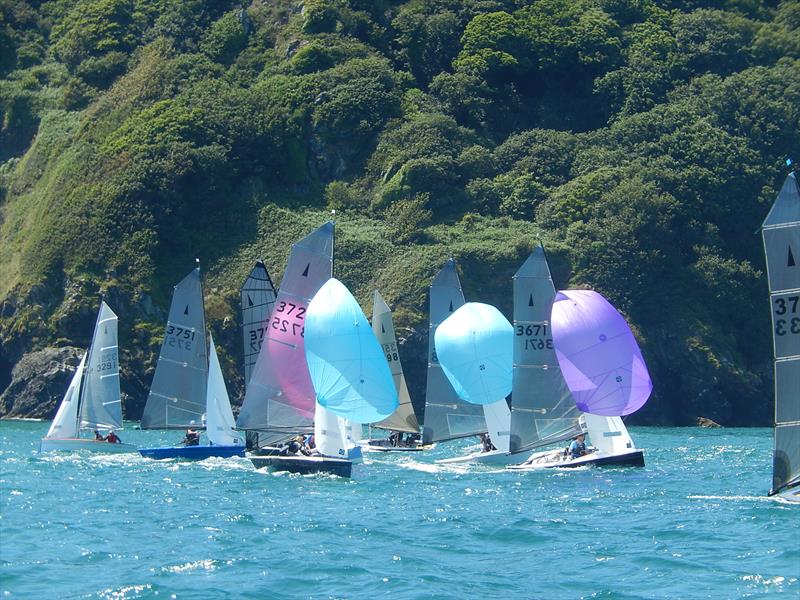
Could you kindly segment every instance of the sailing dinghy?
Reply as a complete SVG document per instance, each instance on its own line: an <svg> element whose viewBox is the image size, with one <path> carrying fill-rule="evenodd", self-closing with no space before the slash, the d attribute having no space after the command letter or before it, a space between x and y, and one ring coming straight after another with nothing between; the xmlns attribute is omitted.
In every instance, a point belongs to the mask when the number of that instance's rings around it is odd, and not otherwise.
<svg viewBox="0 0 800 600"><path fill-rule="evenodd" d="M510 412L506 398L512 390L513 327L496 307L480 303L467 303L451 314L437 329L435 335L435 347L442 369L453 388L463 401L483 407L488 437L482 441L486 447L479 451L463 456L435 461L439 463L450 464L469 462L481 462L506 465L509 456Z"/></svg>
<svg viewBox="0 0 800 600"><path fill-rule="evenodd" d="M769 494L791 502L800 502L800 192L795 173L789 173L778 196L762 226L762 232L766 258L770 296L773 332L775 397L775 419L772 486Z"/></svg>
<svg viewBox="0 0 800 600"><path fill-rule="evenodd" d="M648 399L652 390L652 383L637 343L625 320L608 301L596 292L585 290L567 290L555 295L551 312L553 346L561 373L578 410L584 412L579 421L580 428L587 433L592 444L586 455L573 458L563 448L533 453L525 463L508 467L512 469L532 470L557 467L564 468L583 466L644 466L643 452L636 448L620 417L638 410Z"/></svg>
<svg viewBox="0 0 800 600"><path fill-rule="evenodd" d="M88 353L84 354L58 409L57 413L45 437L40 442L40 452L83 450L106 453L127 453L136 451L136 447L130 444L116 443L81 436L81 432L95 430L99 432L119 431L122 427L122 415L120 394L117 335L117 315L102 300Z"/></svg>
<svg viewBox="0 0 800 600"><path fill-rule="evenodd" d="M244 439L234 428L234 420L228 395L212 336L209 334L209 367L206 391L206 432L209 443L204 445L182 445L173 447L143 448L138 451L142 456L155 459L177 459L202 460L212 457L227 458L246 455Z"/></svg>
<svg viewBox="0 0 800 600"><path fill-rule="evenodd" d="M379 292L375 290L373 300L373 308L372 329L383 351L390 368L398 395L399 404L395 412L384 420L370 425L370 433L373 427L393 432L389 437L369 438L359 442L364 450L379 452L416 452L430 447L422 446L419 441L406 442L402 441L402 436L407 434L413 439L418 437L421 431L411 400L400 359L391 310Z"/></svg>
<svg viewBox="0 0 800 600"><path fill-rule="evenodd" d="M435 336L437 327L465 302L455 262L451 257L433 279L430 289L429 308L429 338L426 392L422 442L426 446L438 442L479 435L488 431L483 409L480 405L468 403L460 398L442 369L435 347Z"/></svg>
<svg viewBox="0 0 800 600"><path fill-rule="evenodd" d="M314 426L315 447L310 455L302 453L288 456L270 456L262 458L264 464L275 470L299 473L328 472L344 477L351 477L352 461L348 459L347 423L368 423L379 422L392 414L398 406L397 393L390 369L381 348L356 300L345 286L332 277L321 288L308 305L304 335L306 360L316 399Z"/></svg>

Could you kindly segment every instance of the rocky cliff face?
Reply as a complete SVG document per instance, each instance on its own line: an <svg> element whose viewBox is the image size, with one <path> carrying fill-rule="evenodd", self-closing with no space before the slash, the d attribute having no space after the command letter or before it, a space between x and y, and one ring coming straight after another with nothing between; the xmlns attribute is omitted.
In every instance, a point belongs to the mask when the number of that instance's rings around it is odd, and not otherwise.
<svg viewBox="0 0 800 600"><path fill-rule="evenodd" d="M59 348L47 348L26 354L13 368L11 381L0 397L0 417L15 418L37 418L50 419L54 416L58 406L78 366L83 350L70 346Z"/></svg>

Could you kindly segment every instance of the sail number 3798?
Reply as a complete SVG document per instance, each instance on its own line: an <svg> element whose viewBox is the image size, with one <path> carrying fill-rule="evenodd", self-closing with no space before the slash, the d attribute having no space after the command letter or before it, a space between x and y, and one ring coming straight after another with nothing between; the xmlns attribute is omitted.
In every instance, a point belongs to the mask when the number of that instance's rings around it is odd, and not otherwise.
<svg viewBox="0 0 800 600"><path fill-rule="evenodd" d="M774 297L774 313L777 317L774 319L775 335L782 336L788 334L800 334L800 316L790 316L798 313L798 305L800 302L800 296Z"/></svg>

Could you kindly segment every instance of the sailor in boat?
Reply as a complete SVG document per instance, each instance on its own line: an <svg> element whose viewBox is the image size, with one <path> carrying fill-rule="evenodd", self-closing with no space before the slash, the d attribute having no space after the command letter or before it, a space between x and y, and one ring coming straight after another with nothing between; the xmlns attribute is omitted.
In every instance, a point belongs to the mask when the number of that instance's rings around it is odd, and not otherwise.
<svg viewBox="0 0 800 600"><path fill-rule="evenodd" d="M121 440L116 434L113 430L111 430L106 438L106 442L113 443L117 444L122 443Z"/></svg>
<svg viewBox="0 0 800 600"><path fill-rule="evenodd" d="M497 449L492 442L489 434L487 433L480 434L480 439L482 447L482 452L489 452L493 451Z"/></svg>
<svg viewBox="0 0 800 600"><path fill-rule="evenodd" d="M93 432L95 437L95 441L105 441L105 439L101 433L96 429Z"/></svg>
<svg viewBox="0 0 800 600"><path fill-rule="evenodd" d="M310 451L305 444L305 437L302 435L298 435L288 442L281 450L279 454L284 456L291 455L299 455L297 454L309 455Z"/></svg>
<svg viewBox="0 0 800 600"><path fill-rule="evenodd" d="M181 443L186 446L195 446L199 445L200 437L199 433L192 428L188 428L184 439Z"/></svg>
<svg viewBox="0 0 800 600"><path fill-rule="evenodd" d="M571 443L568 448L568 452L569 458L573 459L581 457L586 455L587 451L585 443L585 433L579 433Z"/></svg>

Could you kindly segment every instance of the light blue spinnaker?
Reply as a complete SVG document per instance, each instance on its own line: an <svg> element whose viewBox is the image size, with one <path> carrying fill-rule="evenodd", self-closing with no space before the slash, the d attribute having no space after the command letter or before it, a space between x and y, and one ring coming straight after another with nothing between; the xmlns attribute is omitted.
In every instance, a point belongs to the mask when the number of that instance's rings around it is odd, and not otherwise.
<svg viewBox="0 0 800 600"><path fill-rule="evenodd" d="M393 413L398 405L398 394L386 358L364 314L355 299L344 285L335 278L330 278L320 289L309 304L306 314L304 339L307 365L318 403L332 413L357 423L373 423L384 419Z"/></svg>
<svg viewBox="0 0 800 600"><path fill-rule="evenodd" d="M497 308L486 304L470 302L460 307L437 328L435 334L435 346L440 364L451 384L461 399L474 404L487 405L503 400L512 390L513 342L513 327Z"/></svg>

